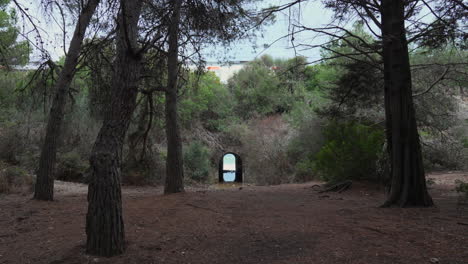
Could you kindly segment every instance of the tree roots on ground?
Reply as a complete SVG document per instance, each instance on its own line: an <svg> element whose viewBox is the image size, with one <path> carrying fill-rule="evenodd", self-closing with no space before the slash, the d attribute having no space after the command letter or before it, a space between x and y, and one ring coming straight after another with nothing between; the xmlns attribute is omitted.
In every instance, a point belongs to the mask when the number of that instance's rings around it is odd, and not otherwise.
<svg viewBox="0 0 468 264"><path fill-rule="evenodd" d="M351 187L352 183L352 181L351 180L347 180L335 184L329 185L326 184L322 186L318 185L314 185L310 188L317 190L319 190L319 193L330 192L336 192L341 193L347 190Z"/></svg>

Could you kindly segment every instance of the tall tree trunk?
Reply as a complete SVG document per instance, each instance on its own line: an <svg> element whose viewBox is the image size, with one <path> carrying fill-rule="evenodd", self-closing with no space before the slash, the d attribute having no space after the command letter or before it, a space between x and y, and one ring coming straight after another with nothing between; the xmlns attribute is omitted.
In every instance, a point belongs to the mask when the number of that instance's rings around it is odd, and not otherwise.
<svg viewBox="0 0 468 264"><path fill-rule="evenodd" d="M167 147L166 176L164 193L168 194L171 193L184 192L184 187L183 180L184 176L182 150L182 145L180 131L178 121L177 101L178 83L178 55L179 45L178 40L180 17L181 0L173 0L173 11L169 31L168 70L168 86L166 92L166 125Z"/></svg>
<svg viewBox="0 0 468 264"><path fill-rule="evenodd" d="M109 109L106 113L103 123L93 148L90 159L91 169L91 179L88 189L88 209L86 223L87 245L86 249L88 254L103 256L111 256L123 253L125 249L125 238L120 185L122 150L125 138L136 104L141 65L141 55L137 52L138 23L142 4L142 0L121 0L121 11L118 18L117 47L117 56L113 76L111 99Z"/></svg>
<svg viewBox="0 0 468 264"><path fill-rule="evenodd" d="M432 206L433 202L427 190L420 143L412 97L412 83L407 40L404 22L404 0L382 0L382 23L385 93L385 101L387 138L391 163L391 189L387 200L383 206L391 206L396 205L401 207L414 206Z"/></svg>
<svg viewBox="0 0 468 264"><path fill-rule="evenodd" d="M52 103L48 121L45 140L42 148L35 187L34 199L41 200L53 200L54 190L54 174L55 168L57 147L63 121L67 95L76 70L76 68L86 30L95 11L100 1L101 0L90 0L83 9L79 17L69 48L68 53L65 59L65 63L55 87L56 93Z"/></svg>

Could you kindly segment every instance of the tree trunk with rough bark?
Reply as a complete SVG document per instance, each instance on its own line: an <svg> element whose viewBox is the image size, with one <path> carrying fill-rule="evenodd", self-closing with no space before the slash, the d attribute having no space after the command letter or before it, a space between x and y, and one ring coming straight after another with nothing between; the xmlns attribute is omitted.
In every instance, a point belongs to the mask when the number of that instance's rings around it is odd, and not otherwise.
<svg viewBox="0 0 468 264"><path fill-rule="evenodd" d="M427 190L420 143L412 97L412 83L407 40L404 22L404 0L383 0L381 22L382 26L383 46L385 91L385 102L387 138L391 164L391 187L388 198L383 206L397 206L401 207L420 206L432 206L433 202Z"/></svg>
<svg viewBox="0 0 468 264"><path fill-rule="evenodd" d="M169 34L168 67L168 84L166 92L166 125L167 147L166 176L164 192L167 194L172 193L183 192L184 188L183 177L184 179L183 162L182 145L178 119L177 101L178 83L178 73L179 69L178 64L179 37L180 9L182 0L175 0L173 3L173 11L171 19L171 23L169 29Z"/></svg>
<svg viewBox="0 0 468 264"><path fill-rule="evenodd" d="M136 104L142 57L137 51L138 23L142 5L142 0L121 0L121 9L118 20L117 45L117 57L114 69L112 87L112 98L102 126L94 145L90 159L91 169L91 178L88 189L88 210L86 220L87 245L86 250L88 254L111 257L125 252L125 238L121 194L121 168L122 150L125 138Z"/></svg>
<svg viewBox="0 0 468 264"><path fill-rule="evenodd" d="M42 149L39 164L39 168L37 172L37 178L35 186L34 199L41 200L53 200L54 192L54 176L56 161L56 155L58 142L61 132L66 102L66 98L69 91L69 88L74 76L86 30L95 11L100 1L101 0L90 0L83 9L78 19L65 61L64 66L61 72L58 80L55 86L56 93L52 103L47 126L45 140Z"/></svg>

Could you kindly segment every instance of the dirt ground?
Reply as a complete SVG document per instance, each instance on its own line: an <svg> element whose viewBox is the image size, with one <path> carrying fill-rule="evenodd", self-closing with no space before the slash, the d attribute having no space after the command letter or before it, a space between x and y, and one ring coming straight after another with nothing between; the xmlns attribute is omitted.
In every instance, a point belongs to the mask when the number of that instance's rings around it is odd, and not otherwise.
<svg viewBox="0 0 468 264"><path fill-rule="evenodd" d="M383 191L375 190L364 184L354 184L350 190L342 194L332 193L321 194L310 187L315 183L283 185L270 187L238 186L214 186L207 188L193 188L182 194L163 196L161 188L124 188L123 200L128 247L124 255L112 258L98 258L84 254L86 201L86 185L57 182L57 201L51 202L31 201L30 196L12 195L0 196L0 263L48 263L52 264L71 263L107 263L111 264L136 263L310 263L356 263L369 264L412 263L468 264L468 208L453 190L454 179L468 180L468 173L455 172L429 175L437 182L430 191L438 207L423 209L419 208L403 209L398 208L382 209L377 207L384 201Z"/></svg>

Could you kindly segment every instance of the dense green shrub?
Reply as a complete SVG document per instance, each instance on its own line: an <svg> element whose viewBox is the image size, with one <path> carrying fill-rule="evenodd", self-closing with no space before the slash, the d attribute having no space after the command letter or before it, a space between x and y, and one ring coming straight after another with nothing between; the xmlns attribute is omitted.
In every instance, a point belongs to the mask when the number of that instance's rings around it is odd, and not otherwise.
<svg viewBox="0 0 468 264"><path fill-rule="evenodd" d="M306 157L297 162L295 166L295 170L296 172L295 177L295 181L300 182L306 182L314 179L314 172L313 174L314 168L314 159L310 157Z"/></svg>
<svg viewBox="0 0 468 264"><path fill-rule="evenodd" d="M275 60L266 54L260 58L250 62L230 78L227 86L232 95L237 107L234 109L236 114L243 119L249 119L279 113L286 113L292 110L295 103L304 100L306 96L305 92L307 88L306 82L309 81L312 69L306 67L306 60L302 57L298 57L288 60Z"/></svg>
<svg viewBox="0 0 468 264"><path fill-rule="evenodd" d="M200 141L194 141L185 148L184 155L184 162L185 172L188 177L194 180L199 182L203 182L207 180L209 175L210 167L210 152L208 148L204 146Z"/></svg>
<svg viewBox="0 0 468 264"><path fill-rule="evenodd" d="M223 129L228 124L227 119L232 118L233 99L231 93L227 90L226 86L222 84L217 76L212 72L208 72L201 75L191 73L189 77L189 82L184 89L185 90L180 102L179 115L181 119L182 126L185 128L189 128L198 121L208 130L217 132Z"/></svg>
<svg viewBox="0 0 468 264"><path fill-rule="evenodd" d="M349 179L354 180L377 180L377 162L383 149L384 139L384 130L356 123L331 123L325 129L324 134L327 141L316 156L315 164L315 168L323 179L329 182L336 182Z"/></svg>
<svg viewBox="0 0 468 264"><path fill-rule="evenodd" d="M304 119L303 119L290 141L288 147L288 156L293 164L295 164L295 181L302 182L310 181L316 176L314 172L314 160L316 155L320 150L324 144L324 137L322 133L322 121L317 118L310 118Z"/></svg>

